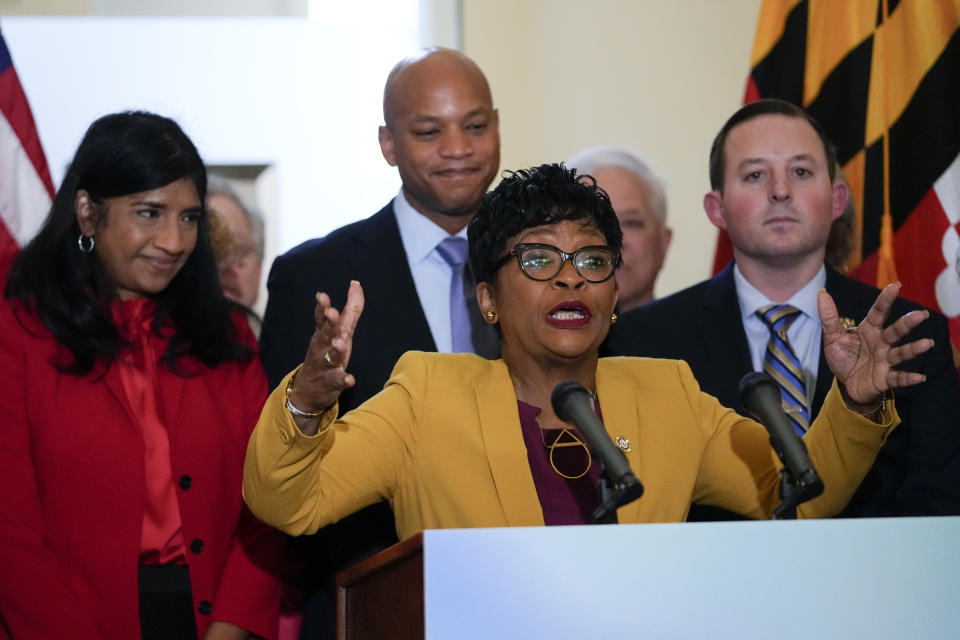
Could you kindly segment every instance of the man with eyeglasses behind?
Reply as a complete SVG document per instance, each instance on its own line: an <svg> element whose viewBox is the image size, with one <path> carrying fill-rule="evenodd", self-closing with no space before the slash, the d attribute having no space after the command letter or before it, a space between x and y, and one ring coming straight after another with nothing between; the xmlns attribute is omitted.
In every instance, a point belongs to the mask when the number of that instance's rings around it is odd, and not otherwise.
<svg viewBox="0 0 960 640"><path fill-rule="evenodd" d="M623 235L623 264L616 276L619 289L618 312L622 314L653 300L656 280L663 266L672 237L672 229L666 225L667 204L665 183L642 158L627 149L613 146L601 145L584 149L571 156L566 164L580 173L591 175L608 195L619 220Z"/></svg>
<svg viewBox="0 0 960 640"><path fill-rule="evenodd" d="M218 255L220 270L220 280L226 297L250 309L256 304L259 294L264 248L264 221L257 211L245 204L227 180L214 174L208 174L207 208L223 226L229 237L224 256Z"/></svg>

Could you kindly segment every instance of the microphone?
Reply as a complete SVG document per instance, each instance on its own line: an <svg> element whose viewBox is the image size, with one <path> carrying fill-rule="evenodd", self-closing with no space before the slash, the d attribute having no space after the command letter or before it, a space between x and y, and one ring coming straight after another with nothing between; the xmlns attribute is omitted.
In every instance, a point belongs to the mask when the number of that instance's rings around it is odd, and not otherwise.
<svg viewBox="0 0 960 640"><path fill-rule="evenodd" d="M584 386L572 380L564 380L556 385L551 394L551 403L555 412L560 419L575 426L583 436L593 455L598 459L602 469L616 488L639 482L634 475L623 452L613 443L595 412L593 396Z"/></svg>
<svg viewBox="0 0 960 640"><path fill-rule="evenodd" d="M798 491L796 504L814 498L823 492L823 484L811 461L805 444L794 430L782 407L780 387L766 372L750 372L741 379L739 385L740 399L747 410L754 415L769 433L771 445L791 475Z"/></svg>

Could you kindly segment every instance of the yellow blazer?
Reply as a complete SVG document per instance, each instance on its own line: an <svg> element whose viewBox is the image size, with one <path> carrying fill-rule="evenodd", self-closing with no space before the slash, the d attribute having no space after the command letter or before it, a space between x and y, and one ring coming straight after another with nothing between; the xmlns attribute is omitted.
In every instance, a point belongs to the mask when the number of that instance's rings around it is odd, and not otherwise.
<svg viewBox="0 0 960 640"><path fill-rule="evenodd" d="M284 407L285 379L269 397L248 447L243 484L244 499L260 519L294 536L312 532L382 498L391 501L401 539L424 529L544 525L544 521L523 443L515 393L505 363L466 354L409 352L400 359L383 391L337 421L335 407L324 416L317 436L303 436ZM716 505L753 517L768 517L777 502L780 465L763 427L721 406L715 398L702 392L685 361L638 358L604 358L598 362L596 390L609 435L628 438L632 450L625 455L646 489L642 498L617 510L620 523L684 521L692 500ZM799 507L801 517L828 517L844 507L899 418L890 402L882 424L874 423L847 409L835 384L804 440L827 489L822 496Z"/></svg>

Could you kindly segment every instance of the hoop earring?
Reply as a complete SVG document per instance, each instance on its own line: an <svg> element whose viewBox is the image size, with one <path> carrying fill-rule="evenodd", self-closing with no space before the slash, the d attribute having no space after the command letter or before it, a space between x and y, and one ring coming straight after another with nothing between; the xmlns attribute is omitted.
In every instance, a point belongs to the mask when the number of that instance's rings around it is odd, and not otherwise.
<svg viewBox="0 0 960 640"><path fill-rule="evenodd" d="M611 313L610 317L610 321L611 325L616 323L618 321L618 317L616 313Z"/></svg>
<svg viewBox="0 0 960 640"><path fill-rule="evenodd" d="M93 236L85 236L82 232L78 238L77 244L81 252L86 253L91 253L93 250L95 245L95 241ZM88 245L83 244L85 239L89 241Z"/></svg>
<svg viewBox="0 0 960 640"><path fill-rule="evenodd" d="M496 312L492 310L488 310L485 314L485 317L488 322L492 323L496 321Z"/></svg>

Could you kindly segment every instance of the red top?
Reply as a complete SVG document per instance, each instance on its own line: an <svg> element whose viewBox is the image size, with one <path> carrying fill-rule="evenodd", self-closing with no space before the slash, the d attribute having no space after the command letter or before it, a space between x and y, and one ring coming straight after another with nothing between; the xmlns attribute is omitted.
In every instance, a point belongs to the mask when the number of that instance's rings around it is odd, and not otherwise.
<svg viewBox="0 0 960 640"><path fill-rule="evenodd" d="M151 329L154 303L147 299L118 301L112 306L113 318L122 336L131 345L122 351L116 362L120 372L126 397L138 420L144 441L145 489L140 565L184 564L186 552L170 459L170 444L167 429L158 412L157 396L161 391L158 385L157 364L163 353L163 342Z"/></svg>
<svg viewBox="0 0 960 640"><path fill-rule="evenodd" d="M255 520L243 504L241 494L242 469L247 443L269 389L258 359L228 361L210 369L191 356L177 360L186 375L178 375L156 360L170 338L164 331L149 338L156 365L153 402L158 423L167 435L168 456L146 456L144 414L133 407L138 387L143 404L147 387L125 382L130 367L113 364L80 377L60 371L50 363L64 359L64 349L34 315L21 307L19 322L8 299L0 302L0 433L0 573L0 638L70 638L74 640L127 640L140 637L137 568L145 549L164 554L172 547L144 536L146 521L161 522L156 531L168 530L171 515L179 518L200 638L212 620L223 620L267 638L276 638L280 590L275 573L281 566L283 536ZM174 486L175 502L166 503L144 492L159 458L166 459L167 487ZM237 314L234 323L246 344L255 345L244 318ZM127 347L131 354L142 353L142 348Z"/></svg>

